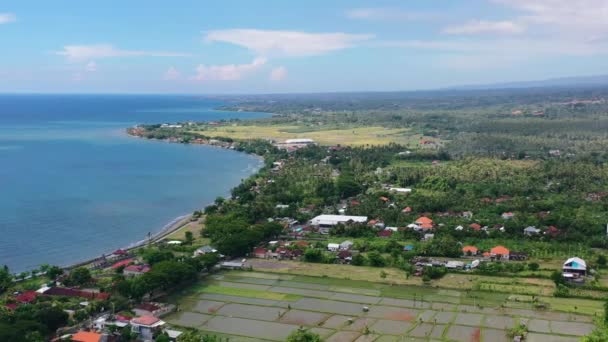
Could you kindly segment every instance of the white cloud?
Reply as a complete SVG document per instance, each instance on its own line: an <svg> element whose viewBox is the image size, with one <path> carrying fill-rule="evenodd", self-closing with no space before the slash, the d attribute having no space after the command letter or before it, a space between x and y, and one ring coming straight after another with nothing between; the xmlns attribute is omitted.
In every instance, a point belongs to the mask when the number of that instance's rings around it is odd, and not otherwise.
<svg viewBox="0 0 608 342"><path fill-rule="evenodd" d="M540 30L555 30L564 35L572 37L576 36L580 39L589 40L608 35L608 1L604 0L578 0L574 1L570 0L492 0L492 2L501 4L522 12L518 19L525 22L530 25L537 25Z"/></svg>
<svg viewBox="0 0 608 342"><path fill-rule="evenodd" d="M271 71L270 76L270 80L276 81L280 81L285 79L286 78L288 73L286 68L283 66L278 66L280 67L273 68Z"/></svg>
<svg viewBox="0 0 608 342"><path fill-rule="evenodd" d="M15 22L17 21L17 18L15 14L11 13L0 13L0 24L5 24Z"/></svg>
<svg viewBox="0 0 608 342"><path fill-rule="evenodd" d="M255 71L266 64L267 60L264 58L256 58L251 63L247 64L209 65L200 64L196 69L196 74L192 79L200 81L215 80L227 81L234 80L240 80L246 75Z"/></svg>
<svg viewBox="0 0 608 342"><path fill-rule="evenodd" d="M75 62L79 62L92 59L96 59L116 57L150 56L155 57L180 57L189 56L189 54L163 51L122 50L116 48L108 44L97 44L93 45L68 45L63 47L63 50L54 52L55 54L65 56L70 61Z"/></svg>
<svg viewBox="0 0 608 342"><path fill-rule="evenodd" d="M85 67L85 71L90 72L96 72L97 70L97 66L96 62L92 61L90 61Z"/></svg>
<svg viewBox="0 0 608 342"><path fill-rule="evenodd" d="M487 34L520 34L525 32L527 28L523 24L511 21L495 21L473 20L462 25L446 27L442 33L454 35L464 35Z"/></svg>
<svg viewBox="0 0 608 342"><path fill-rule="evenodd" d="M358 8L352 9L346 12L346 16L351 19L364 20L380 20L403 21L414 21L436 19L442 17L442 15L435 13L408 11L392 8L374 7L376 8Z"/></svg>
<svg viewBox="0 0 608 342"><path fill-rule="evenodd" d="M248 29L230 29L228 30L219 30L211 31L206 34L206 40L212 42L224 42L241 46L253 51L262 56L270 56L274 55L285 56L308 56L319 55L334 51L350 48L354 46L358 43L373 38L373 35L364 34L330 33L311 33L292 31L279 31Z"/></svg>
<svg viewBox="0 0 608 342"><path fill-rule="evenodd" d="M164 80L176 80L181 79L181 72L174 67L172 66L170 66L164 74L163 77Z"/></svg>

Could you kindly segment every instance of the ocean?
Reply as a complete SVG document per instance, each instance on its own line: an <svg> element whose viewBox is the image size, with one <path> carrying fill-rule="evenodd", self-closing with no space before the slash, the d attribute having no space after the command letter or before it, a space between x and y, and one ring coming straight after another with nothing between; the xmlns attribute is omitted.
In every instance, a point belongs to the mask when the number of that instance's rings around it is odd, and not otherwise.
<svg viewBox="0 0 608 342"><path fill-rule="evenodd" d="M258 158L238 152L208 146L175 144L134 138L126 135L125 128L142 123L159 123L185 121L211 121L232 118L260 118L268 114L215 111L220 102L191 96L81 95L0 95L0 265L7 265L13 273L33 269L41 264L66 265L108 253L145 239L148 233L156 233L177 217L204 207L218 196L227 196L231 188L260 168L262 162Z"/></svg>

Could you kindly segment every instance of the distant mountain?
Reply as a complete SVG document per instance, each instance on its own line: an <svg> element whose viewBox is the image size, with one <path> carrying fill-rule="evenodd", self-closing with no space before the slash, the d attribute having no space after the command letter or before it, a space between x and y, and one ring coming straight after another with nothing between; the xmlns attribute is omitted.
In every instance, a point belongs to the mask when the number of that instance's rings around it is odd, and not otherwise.
<svg viewBox="0 0 608 342"><path fill-rule="evenodd" d="M596 86L603 86L608 85L608 75L600 75L596 76L591 76L569 77L532 81L511 82L490 84L457 86L448 88L454 90L472 90L495 89L531 88L550 87L570 87L574 86L576 87L587 86L591 87Z"/></svg>

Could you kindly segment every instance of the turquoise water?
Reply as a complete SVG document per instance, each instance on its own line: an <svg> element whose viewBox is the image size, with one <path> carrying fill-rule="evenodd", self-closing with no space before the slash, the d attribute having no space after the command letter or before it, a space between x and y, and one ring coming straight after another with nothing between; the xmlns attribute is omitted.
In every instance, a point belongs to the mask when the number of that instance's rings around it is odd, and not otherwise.
<svg viewBox="0 0 608 342"><path fill-rule="evenodd" d="M123 129L138 123L155 123L185 121L206 121L234 118L263 117L261 113L220 112L212 109L221 103L184 96L128 96L0 95L0 264L6 264L15 272L31 269L43 263L65 265L107 253L144 239L149 232L156 233L177 217L203 207L218 196L226 196L230 189L259 168L262 161L249 155L212 147L174 144L136 139L126 135Z"/></svg>

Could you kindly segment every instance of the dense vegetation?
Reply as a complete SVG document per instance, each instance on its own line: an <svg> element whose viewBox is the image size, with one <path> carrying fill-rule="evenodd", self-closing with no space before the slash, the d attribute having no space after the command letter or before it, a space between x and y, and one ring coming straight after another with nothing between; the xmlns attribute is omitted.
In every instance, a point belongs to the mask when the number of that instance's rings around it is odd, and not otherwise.
<svg viewBox="0 0 608 342"><path fill-rule="evenodd" d="M438 138L446 142L446 151L455 157L475 155L502 157L546 157L549 150L560 150L562 155L587 155L597 160L606 160L608 118L608 88L545 88L489 90L443 91L398 93L327 94L254 96L223 99L234 103L226 108L275 113L274 118L252 121L248 124L290 124L297 123L302 127L299 131L382 125L389 128L403 127L424 135Z"/></svg>

